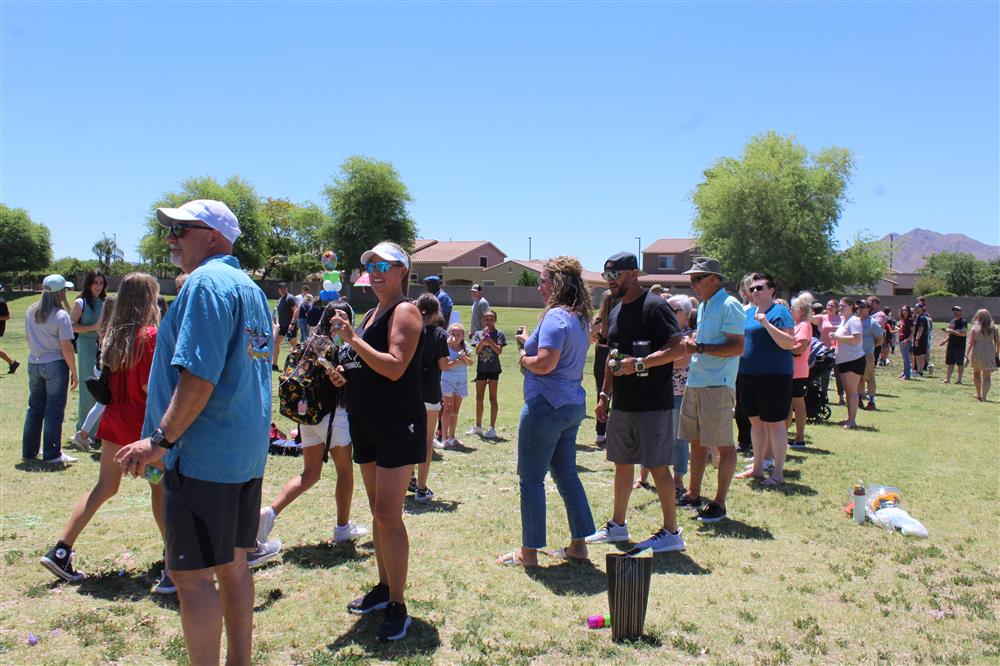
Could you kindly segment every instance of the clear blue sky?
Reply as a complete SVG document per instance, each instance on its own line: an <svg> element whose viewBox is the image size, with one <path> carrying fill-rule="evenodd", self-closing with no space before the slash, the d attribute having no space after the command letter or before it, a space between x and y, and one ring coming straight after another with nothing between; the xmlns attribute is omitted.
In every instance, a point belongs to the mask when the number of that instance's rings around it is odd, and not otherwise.
<svg viewBox="0 0 1000 666"><path fill-rule="evenodd" d="M918 227L960 233L997 245L1000 195L997 2L713 3L4 3L0 7L0 142L0 201L26 210L51 228L56 256L87 256L101 233L115 234L132 260L151 202L190 175L241 175L263 195L324 203L320 193L346 156L358 153L393 162L414 196L412 211L422 237L492 240L511 257L525 258L531 235L535 258L570 252L596 270L609 253L662 237L688 236L694 211L689 198L705 167L721 156L737 156L750 136L770 129L794 135L811 150L837 144L854 150L858 165L837 237L845 241L864 228L879 236Z"/></svg>

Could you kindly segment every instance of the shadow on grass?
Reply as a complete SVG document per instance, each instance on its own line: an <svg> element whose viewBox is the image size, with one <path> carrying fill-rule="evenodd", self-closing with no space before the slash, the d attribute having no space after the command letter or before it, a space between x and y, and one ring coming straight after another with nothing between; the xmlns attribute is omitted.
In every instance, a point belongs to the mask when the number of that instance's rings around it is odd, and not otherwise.
<svg viewBox="0 0 1000 666"><path fill-rule="evenodd" d="M44 463L39 460L23 460L15 465L15 469L26 472L43 473L59 472L66 470L69 466L62 463L56 464Z"/></svg>
<svg viewBox="0 0 1000 666"><path fill-rule="evenodd" d="M527 569L523 570L527 576L541 583L552 592L559 595L591 595L606 591L607 587L605 574L590 563L565 562L558 565Z"/></svg>
<svg viewBox="0 0 1000 666"><path fill-rule="evenodd" d="M576 448L579 451L591 453L596 452L604 451L605 449L597 446L591 445L581 444L577 443Z"/></svg>
<svg viewBox="0 0 1000 666"><path fill-rule="evenodd" d="M151 589L160 573L161 567L160 563L155 563L144 571L116 570L103 571L90 574L76 586L79 594L112 601L139 601L147 598L164 607L178 609L179 605L175 594L171 595L153 594Z"/></svg>
<svg viewBox="0 0 1000 666"><path fill-rule="evenodd" d="M293 546L284 551L282 558L284 563L306 569L329 568L337 567L353 561L361 561L371 558L373 554L373 544L369 541L359 547L354 542L326 543ZM358 552L362 550L368 552Z"/></svg>
<svg viewBox="0 0 1000 666"><path fill-rule="evenodd" d="M454 500L431 499L430 501L422 502L417 502L411 495L406 499L404 511L408 514L413 515L417 515L429 513L451 513L456 511L461 504L461 502Z"/></svg>
<svg viewBox="0 0 1000 666"><path fill-rule="evenodd" d="M451 451L459 453L471 453L476 451L479 449L472 447L470 447L463 443L464 444L454 444L446 449L446 451Z"/></svg>
<svg viewBox="0 0 1000 666"><path fill-rule="evenodd" d="M779 493L788 496L814 496L818 494L812 487L802 484L791 482L786 479L782 484L774 486L765 486L759 481L754 481L752 485L752 489L759 492L768 492ZM786 478L791 475L786 471Z"/></svg>
<svg viewBox="0 0 1000 666"><path fill-rule="evenodd" d="M630 645L637 647L647 647L660 648L663 644L661 640L653 636L643 635L636 639L622 639L614 642L618 644L627 646Z"/></svg>
<svg viewBox="0 0 1000 666"><path fill-rule="evenodd" d="M748 524L729 517L719 522L710 524L698 523L698 533L702 535L720 538L755 540L774 540L774 536L768 529Z"/></svg>
<svg viewBox="0 0 1000 666"><path fill-rule="evenodd" d="M411 616L411 623L405 640L393 642L382 642L377 639L376 634L382 622L382 613L374 613L361 617L344 633L325 647L333 654L346 647L357 645L369 656L388 661L396 661L411 655L426 655L434 652L442 645L437 628L422 619Z"/></svg>
<svg viewBox="0 0 1000 666"><path fill-rule="evenodd" d="M797 452L806 454L811 455L831 455L834 453L827 449L820 448L811 446L807 446L806 448L802 449L797 449Z"/></svg>
<svg viewBox="0 0 1000 666"><path fill-rule="evenodd" d="M283 598L284 594L281 589L272 589L268 591L267 598L262 602L254 606L254 612L260 612L268 610L274 603Z"/></svg>
<svg viewBox="0 0 1000 666"><path fill-rule="evenodd" d="M653 562L653 573L667 573L683 575L707 575L711 573L710 569L704 567L695 561L684 551L678 552L662 553L654 555Z"/></svg>
<svg viewBox="0 0 1000 666"><path fill-rule="evenodd" d="M595 473L595 470L592 469L578 464L577 463L576 470L579 473Z"/></svg>

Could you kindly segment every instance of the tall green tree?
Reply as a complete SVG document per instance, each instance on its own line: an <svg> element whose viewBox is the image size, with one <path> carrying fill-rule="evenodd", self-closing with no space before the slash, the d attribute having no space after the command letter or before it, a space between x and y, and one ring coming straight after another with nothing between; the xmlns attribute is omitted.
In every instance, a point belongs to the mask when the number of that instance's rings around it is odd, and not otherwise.
<svg viewBox="0 0 1000 666"><path fill-rule="evenodd" d="M138 250L143 257L159 275L173 274L176 270L171 267L166 239L166 229L156 221L155 209L159 207L177 207L193 199L212 199L225 202L239 220L241 234L234 245L234 255L239 259L244 270L252 272L261 268L265 261L265 226L261 216L261 202L253 186L238 176L234 176L221 184L211 177L189 178L182 182L180 190L166 193L152 205L147 221L148 233L140 240Z"/></svg>
<svg viewBox="0 0 1000 666"><path fill-rule="evenodd" d="M989 295L992 290L989 279L991 272L990 265L971 254L954 252L939 252L928 257L924 266L920 271L921 275L937 277L944 282L948 291L960 296Z"/></svg>
<svg viewBox="0 0 1000 666"><path fill-rule="evenodd" d="M276 275L283 279L302 280L306 275L321 271L320 259L323 243L323 230L328 228L328 218L317 205L310 203L300 206L287 199L266 198L262 204L261 213L265 228L265 239L266 255L261 277L266 278Z"/></svg>
<svg viewBox="0 0 1000 666"><path fill-rule="evenodd" d="M408 213L407 206L412 201L410 193L391 163L353 155L344 161L340 171L324 189L330 216L330 227L321 234L333 241L333 248L340 257L340 268L350 270L360 266L360 255L382 240L394 241L408 250L412 248L416 235L416 225Z"/></svg>
<svg viewBox="0 0 1000 666"><path fill-rule="evenodd" d="M0 203L0 269L4 272L42 272L52 263L52 252L50 234L47 226L32 221L27 211L21 208L12 208Z"/></svg>
<svg viewBox="0 0 1000 666"><path fill-rule="evenodd" d="M113 265L118 264L124 261L124 253L118 245L114 236L110 238L102 233L102 239L94 243L92 250L97 258L99 268L106 274L111 274Z"/></svg>
<svg viewBox="0 0 1000 666"><path fill-rule="evenodd" d="M704 172L704 180L698 184L692 196L697 212L694 227L703 252L719 259L732 276L755 270L771 273L783 289L793 292L806 288L825 289L840 287L852 281L846 270L858 264L854 255L840 256L833 236L846 200L846 189L854 168L854 160L848 148L831 147L812 154L792 137L771 132L753 137L747 144L741 158L722 157ZM871 248L862 245L854 254Z"/></svg>
<svg viewBox="0 0 1000 666"><path fill-rule="evenodd" d="M873 288L881 278L885 277L889 271L888 250L886 244L869 236L857 234L851 246L836 255L835 260L835 279L827 287L833 289L839 289L850 286L857 287Z"/></svg>

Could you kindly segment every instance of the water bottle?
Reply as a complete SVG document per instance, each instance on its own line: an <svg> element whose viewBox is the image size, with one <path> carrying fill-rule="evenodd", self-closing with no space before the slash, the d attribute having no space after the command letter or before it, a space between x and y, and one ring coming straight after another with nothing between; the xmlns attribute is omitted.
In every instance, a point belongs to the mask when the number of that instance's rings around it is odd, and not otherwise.
<svg viewBox="0 0 1000 666"><path fill-rule="evenodd" d="M852 491L853 497L853 519L858 525L863 525L865 521L866 503L866 494L863 482L859 481L854 484Z"/></svg>

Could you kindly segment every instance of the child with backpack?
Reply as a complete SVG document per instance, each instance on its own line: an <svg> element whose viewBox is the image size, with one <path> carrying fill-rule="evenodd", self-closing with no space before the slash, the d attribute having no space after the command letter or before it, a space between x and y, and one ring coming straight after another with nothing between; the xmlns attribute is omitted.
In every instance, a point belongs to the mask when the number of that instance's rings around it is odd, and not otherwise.
<svg viewBox="0 0 1000 666"><path fill-rule="evenodd" d="M299 496L318 482L328 455L333 458L337 474L335 494L337 521L332 535L335 542L350 541L368 534L368 529L349 520L354 481L351 440L347 414L341 402L341 388L346 382L339 359L340 342L335 330L331 330L331 321L338 309L353 321L353 310L345 300L329 303L324 309L319 325L309 337L289 354L279 381L279 401L281 413L297 423L303 452L303 472L288 481L271 504L261 509L257 539L259 549L248 556L248 563L255 566L273 558L280 552L280 540L273 543L266 541L278 515Z"/></svg>

